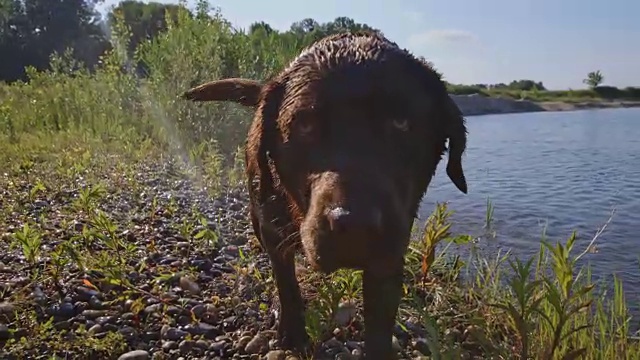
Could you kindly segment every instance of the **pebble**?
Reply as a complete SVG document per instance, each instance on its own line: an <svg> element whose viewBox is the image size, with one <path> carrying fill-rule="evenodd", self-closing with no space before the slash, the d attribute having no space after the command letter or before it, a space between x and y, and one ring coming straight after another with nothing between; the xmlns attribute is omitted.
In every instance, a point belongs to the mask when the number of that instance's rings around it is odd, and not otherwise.
<svg viewBox="0 0 640 360"><path fill-rule="evenodd" d="M1 303L0 304L0 321L3 317L4 318L8 320L10 321L14 320L16 307L12 304L7 302L3 302Z"/></svg>
<svg viewBox="0 0 640 360"><path fill-rule="evenodd" d="M176 328L169 328L162 336L167 339L172 340L180 340L187 336L188 334L187 332Z"/></svg>
<svg viewBox="0 0 640 360"><path fill-rule="evenodd" d="M363 356L363 351L361 349L357 348L351 351L351 356L352 354L353 359L361 359Z"/></svg>
<svg viewBox="0 0 640 360"><path fill-rule="evenodd" d="M91 308L98 310L102 310L104 307L102 301L96 296L92 296L89 300L89 302L88 303Z"/></svg>
<svg viewBox="0 0 640 360"><path fill-rule="evenodd" d="M337 354L336 354L334 358L336 360L351 360L352 358L352 356L350 352L341 352Z"/></svg>
<svg viewBox="0 0 640 360"><path fill-rule="evenodd" d="M103 310L95 310L87 309L89 310L85 310L81 313L83 317L87 318L88 319L94 319L107 315L107 312Z"/></svg>
<svg viewBox="0 0 640 360"><path fill-rule="evenodd" d="M402 347L397 337L396 336L392 336L392 346L395 351L402 351Z"/></svg>
<svg viewBox="0 0 640 360"><path fill-rule="evenodd" d="M343 327L347 326L351 320L357 313L357 309L355 305L351 302L341 302L338 307L337 311L335 312L334 319L335 323L340 326Z"/></svg>
<svg viewBox="0 0 640 360"><path fill-rule="evenodd" d="M223 341L216 341L212 343L209 347L210 350L217 352L222 351L227 345L227 341L221 340Z"/></svg>
<svg viewBox="0 0 640 360"><path fill-rule="evenodd" d="M237 350L244 349L245 349L248 344L252 339L252 337L250 336L243 336L236 342L235 347Z"/></svg>
<svg viewBox="0 0 640 360"><path fill-rule="evenodd" d="M181 354L186 355L190 353L193 348L195 344L195 342L191 340L184 340L179 343L178 347Z"/></svg>
<svg viewBox="0 0 640 360"><path fill-rule="evenodd" d="M178 343L175 341L165 341L164 343L163 341L162 347L163 351L168 352L171 350L177 349L178 347Z"/></svg>
<svg viewBox="0 0 640 360"><path fill-rule="evenodd" d="M0 323L0 340L5 340L10 339L12 334L11 333L7 325Z"/></svg>
<svg viewBox="0 0 640 360"><path fill-rule="evenodd" d="M418 338L413 341L412 344L413 349L417 350L418 351L423 355L431 355L431 352L426 339L422 338Z"/></svg>
<svg viewBox="0 0 640 360"><path fill-rule="evenodd" d="M76 289L77 299L75 300L86 301L86 302L90 301L91 297L97 296L100 294L99 291L82 286L78 286Z"/></svg>
<svg viewBox="0 0 640 360"><path fill-rule="evenodd" d="M103 329L102 325L98 324L96 324L92 326L87 331L91 334L97 334L102 332L103 330Z"/></svg>
<svg viewBox="0 0 640 360"><path fill-rule="evenodd" d="M268 352L265 358L265 360L284 360L286 359L286 355L285 351L281 350L273 350Z"/></svg>
<svg viewBox="0 0 640 360"><path fill-rule="evenodd" d="M182 276L179 281L179 284L182 289L189 292L194 295L198 295L200 292L200 288L199 286L194 280L187 276Z"/></svg>
<svg viewBox="0 0 640 360"><path fill-rule="evenodd" d="M134 350L121 355L118 359L119 360L146 360L150 358L150 353L144 350Z"/></svg>
<svg viewBox="0 0 640 360"><path fill-rule="evenodd" d="M248 342L245 348L245 352L249 354L260 354L265 353L269 350L268 341L269 339L262 333L257 333L252 340Z"/></svg>

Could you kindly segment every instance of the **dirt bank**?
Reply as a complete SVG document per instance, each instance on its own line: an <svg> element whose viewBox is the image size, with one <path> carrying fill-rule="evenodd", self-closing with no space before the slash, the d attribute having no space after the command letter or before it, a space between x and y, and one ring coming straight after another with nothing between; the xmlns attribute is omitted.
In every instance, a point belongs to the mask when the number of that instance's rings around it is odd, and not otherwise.
<svg viewBox="0 0 640 360"><path fill-rule="evenodd" d="M579 102L564 102L560 101L546 102L535 102L527 100L517 100L506 98L492 98L474 94L472 95L450 95L466 116L493 114L500 114L530 112L551 111L570 111L586 109L611 108L636 107L640 107L640 101L598 100Z"/></svg>

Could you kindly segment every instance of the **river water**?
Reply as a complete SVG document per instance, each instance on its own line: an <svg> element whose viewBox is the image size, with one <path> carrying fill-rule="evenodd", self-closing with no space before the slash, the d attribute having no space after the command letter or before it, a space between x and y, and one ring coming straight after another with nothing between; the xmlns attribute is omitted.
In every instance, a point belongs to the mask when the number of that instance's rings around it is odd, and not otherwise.
<svg viewBox="0 0 640 360"><path fill-rule="evenodd" d="M487 207L487 197L492 201L494 208L492 227L495 237L482 237L477 245L483 253L496 256L498 250L511 250L514 255L524 258L537 254L544 230L548 241L565 241L575 229L578 236L572 255L584 250L599 228L605 224L615 209L611 221L596 242L595 250L583 258L590 264L594 278L610 278L614 273L621 278L629 306L637 313L640 300L640 108L628 108L477 116L467 118L469 132L468 151L462 160L470 192L466 195L460 193L448 179L445 172L446 155L441 163L422 205L420 216L424 220L434 208L435 202L448 202L449 209L456 211L451 218L454 233L483 234Z"/></svg>

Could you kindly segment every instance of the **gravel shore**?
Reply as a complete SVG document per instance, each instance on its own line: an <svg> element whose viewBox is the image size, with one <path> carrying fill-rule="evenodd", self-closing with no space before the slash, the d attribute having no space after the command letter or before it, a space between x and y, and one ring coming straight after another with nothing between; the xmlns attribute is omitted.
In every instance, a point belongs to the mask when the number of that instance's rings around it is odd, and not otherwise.
<svg viewBox="0 0 640 360"><path fill-rule="evenodd" d="M66 183L59 176L35 192L37 180L33 170L19 175L4 174L0 191L0 205L4 212L0 228L0 359L49 359L53 355L68 359L297 359L296 355L279 350L275 332L278 312L267 258L257 248L247 216L247 197L244 189L225 189L215 198L198 184L180 175L177 165L165 162L153 164L142 163L120 172L114 167L98 176L103 187L94 186L98 179L88 180L84 176L69 177ZM362 338L354 304L340 304L336 317L338 323L344 325L322 336L325 341L314 358L357 359L362 357ZM417 358L429 352L418 326L408 319L406 325L398 328L394 343L406 358Z"/></svg>

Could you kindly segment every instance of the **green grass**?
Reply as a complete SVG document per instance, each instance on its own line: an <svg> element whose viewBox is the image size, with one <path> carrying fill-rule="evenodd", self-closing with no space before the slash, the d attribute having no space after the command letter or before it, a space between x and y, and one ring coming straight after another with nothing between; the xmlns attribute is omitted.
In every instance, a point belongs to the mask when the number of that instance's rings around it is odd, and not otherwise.
<svg viewBox="0 0 640 360"><path fill-rule="evenodd" d="M131 219L119 218L103 210L110 197L128 190L133 200L147 191L139 176L147 164L177 157L185 165L164 177L189 178L212 197L242 184L241 148L250 118L248 111L230 104L195 105L175 97L196 82L227 76L263 78L283 66L302 45L267 36L255 38L233 31L220 15L210 22L182 16L169 32L142 46L137 55L153 70L150 76L142 80L121 69L130 60L117 51L103 58L103 68L91 75L63 56L52 58L53 71L45 73L30 72L30 82L0 87L0 178L2 243L25 258L21 268L25 278L11 294L0 293L0 299L18 304L17 313L0 320L22 330L2 346L16 357L42 348L62 359L67 355L111 358L126 350L123 334L115 332L99 338L83 327L63 329L64 324L42 321L32 295L35 284L64 296L64 283L79 283L105 292L106 301L139 309L141 296L158 297L175 280L198 276L193 268L156 268L152 287L141 286L127 275L142 272L140 257L157 249L155 239L144 246L130 244L122 226L135 227ZM640 344L633 339L622 284L615 279L613 294L598 292L589 270L576 266L574 235L559 243L542 243L539 253L530 259L517 259L508 254L486 259L472 251L473 256L464 260L449 249L452 244L473 247L470 236L450 233L449 210L440 203L422 229L416 229L416 241L406 255L405 293L400 312L401 319L411 319L426 329L426 342L432 359L482 358L487 359L639 359ZM307 314L307 327L314 341L324 340L337 326L333 318L349 302L360 304L362 291L360 272L342 270L326 278L310 272L300 276L304 289L311 293ZM203 216L194 209L185 209L170 200L155 198L139 207L148 214L145 220L152 224L161 213L170 219L183 214L183 221L169 224L190 243L183 254L204 252L218 243L219 235L208 228ZM232 275L223 279L231 290L226 296L207 293L212 302L237 307L242 284L252 284L273 295L275 291L270 274L259 271L254 265L258 249L242 253ZM30 210L38 200L50 200L75 190L79 196L69 200L58 215L43 211L35 219ZM270 305L257 294L250 304L265 315ZM487 200L486 230L490 231L493 218L493 204ZM54 217L67 236L61 240L51 226ZM567 99L588 98L589 91L566 94ZM559 98L565 93L536 94L536 99ZM164 306L182 306L178 301L160 298ZM126 44L126 31L120 29L120 49Z"/></svg>

